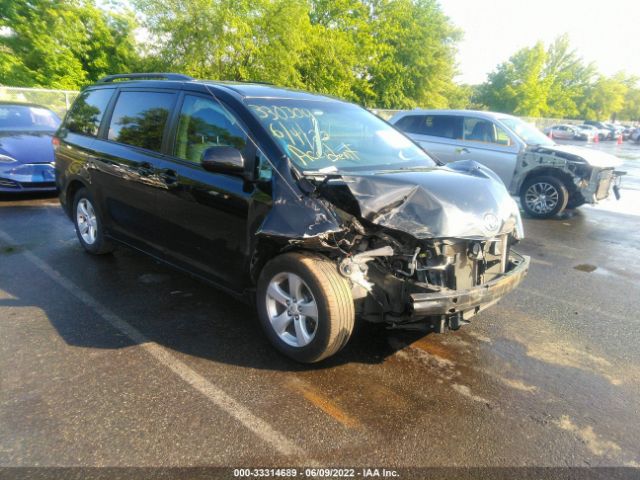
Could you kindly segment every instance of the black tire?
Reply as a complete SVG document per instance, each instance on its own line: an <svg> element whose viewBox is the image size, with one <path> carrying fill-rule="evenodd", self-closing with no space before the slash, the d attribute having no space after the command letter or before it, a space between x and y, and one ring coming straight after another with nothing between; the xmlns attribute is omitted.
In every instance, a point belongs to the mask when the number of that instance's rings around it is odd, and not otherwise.
<svg viewBox="0 0 640 480"><path fill-rule="evenodd" d="M520 192L520 199L522 207L526 214L534 218L551 218L563 212L567 206L569 195L567 188L562 181L552 176L543 175L533 177L526 180L523 185ZM527 199L528 195L534 195L537 189L547 191L552 192L553 198L557 198L554 205L549 201L548 208L536 208Z"/></svg>
<svg viewBox="0 0 640 480"><path fill-rule="evenodd" d="M336 264L324 257L318 255L297 253L288 253L279 256L267 263L261 272L257 287L256 298L259 319L266 336L276 349L285 355L299 362L308 363L318 362L337 353L346 345L354 329L355 317L355 310L349 282L339 274ZM317 308L317 322L313 322L314 332L311 342L303 346L297 346L287 343L276 331L270 319L274 308L282 308L282 315L286 314L291 319L287 309L267 295L268 287L280 277L292 273L296 275L304 282L305 293L311 294ZM293 320L289 320L287 331L294 330L295 337L295 324ZM313 318L300 315L302 319Z"/></svg>
<svg viewBox="0 0 640 480"><path fill-rule="evenodd" d="M76 193L74 197L72 213L72 218L78 239L83 248L89 253L96 255L102 255L112 252L114 248L113 244L105 238L101 214L90 192L85 188L80 188ZM83 201L88 202L92 208L95 215L95 240L92 242L85 240L81 231L81 227L79 224L78 206Z"/></svg>

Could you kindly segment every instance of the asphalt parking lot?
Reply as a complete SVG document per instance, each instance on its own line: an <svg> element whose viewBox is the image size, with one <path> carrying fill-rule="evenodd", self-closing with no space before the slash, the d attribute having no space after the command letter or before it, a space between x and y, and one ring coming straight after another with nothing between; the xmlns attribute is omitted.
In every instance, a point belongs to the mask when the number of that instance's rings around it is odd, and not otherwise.
<svg viewBox="0 0 640 480"><path fill-rule="evenodd" d="M517 250L533 257L530 273L521 287L459 331L442 335L391 331L363 324L345 351L323 363L312 367L295 364L273 350L261 333L252 309L199 282L124 248L99 259L82 252L73 228L54 197L1 198L0 209L0 466L305 466L640 466L640 315L640 146L603 144L591 147L607 149L625 158L628 175L623 184L623 199L583 208L555 220L525 220L526 237Z"/></svg>

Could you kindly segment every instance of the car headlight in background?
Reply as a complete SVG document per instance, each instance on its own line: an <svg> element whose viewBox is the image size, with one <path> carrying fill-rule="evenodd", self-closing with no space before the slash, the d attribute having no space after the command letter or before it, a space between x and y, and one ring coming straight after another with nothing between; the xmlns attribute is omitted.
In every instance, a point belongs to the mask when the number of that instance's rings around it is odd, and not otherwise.
<svg viewBox="0 0 640 480"><path fill-rule="evenodd" d="M14 163L18 161L11 157L6 155L0 154L0 163Z"/></svg>

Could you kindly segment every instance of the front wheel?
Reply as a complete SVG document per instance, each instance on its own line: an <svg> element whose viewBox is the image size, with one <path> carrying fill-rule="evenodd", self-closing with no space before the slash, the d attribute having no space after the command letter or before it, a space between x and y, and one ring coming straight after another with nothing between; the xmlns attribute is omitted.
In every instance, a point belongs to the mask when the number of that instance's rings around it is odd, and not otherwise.
<svg viewBox="0 0 640 480"><path fill-rule="evenodd" d="M354 328L355 316L354 304L349 283L338 271L335 263L319 255L308 255L300 253L288 253L279 256L267 263L260 275L256 296L258 313L261 325L271 343L281 352L297 361L305 363L317 362L335 354L346 345Z"/></svg>
<svg viewBox="0 0 640 480"><path fill-rule="evenodd" d="M551 176L538 176L526 180L521 190L520 196L521 204L525 212L530 216L536 218L550 218L559 214L566 208L569 197L568 191L564 184L556 178Z"/></svg>

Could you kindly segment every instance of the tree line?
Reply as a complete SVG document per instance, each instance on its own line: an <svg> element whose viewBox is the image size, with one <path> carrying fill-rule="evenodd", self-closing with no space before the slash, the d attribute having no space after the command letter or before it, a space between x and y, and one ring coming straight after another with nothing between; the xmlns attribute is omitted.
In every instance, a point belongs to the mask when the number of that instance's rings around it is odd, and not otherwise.
<svg viewBox="0 0 640 480"><path fill-rule="evenodd" d="M528 116L604 119L614 114L620 119L640 120L640 91L637 78L622 74L611 77L601 76L593 65L587 64L572 50L566 37L561 37L546 49L542 44L520 50L490 74L486 84L470 86L456 84L455 48L463 33L445 15L436 0L132 0L126 3L116 0L96 6L95 0L0 0L0 85L77 89L107 74L137 71L178 71L199 78L239 81L261 81L333 95L374 108L481 108Z"/></svg>

